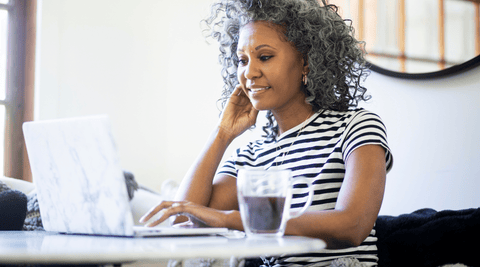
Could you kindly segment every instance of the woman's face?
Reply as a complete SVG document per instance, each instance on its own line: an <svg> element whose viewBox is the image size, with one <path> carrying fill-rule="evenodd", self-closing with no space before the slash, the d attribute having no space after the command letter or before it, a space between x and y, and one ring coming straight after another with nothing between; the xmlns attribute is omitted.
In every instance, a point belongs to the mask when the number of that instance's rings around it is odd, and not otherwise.
<svg viewBox="0 0 480 267"><path fill-rule="evenodd" d="M302 79L302 73L307 71L308 66L304 66L304 61L302 56L286 38L282 32L280 27L264 22L256 21L248 24L241 28L239 35L239 39L237 53L239 60L237 75L239 81L254 107L258 110L262 110L283 111L291 109L295 110L300 105L305 105L305 95L301 89Z"/></svg>

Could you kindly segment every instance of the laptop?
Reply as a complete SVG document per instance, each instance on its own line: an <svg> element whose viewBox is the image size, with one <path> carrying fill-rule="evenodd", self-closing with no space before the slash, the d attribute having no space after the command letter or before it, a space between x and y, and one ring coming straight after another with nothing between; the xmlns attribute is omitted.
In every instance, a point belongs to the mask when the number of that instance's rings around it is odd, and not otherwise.
<svg viewBox="0 0 480 267"><path fill-rule="evenodd" d="M125 181L108 115L27 122L22 125L33 179L37 192L37 197L44 230L70 234L79 234L136 237L149 236L167 236L221 234L228 232L228 228L187 228L134 226L133 218Z"/></svg>

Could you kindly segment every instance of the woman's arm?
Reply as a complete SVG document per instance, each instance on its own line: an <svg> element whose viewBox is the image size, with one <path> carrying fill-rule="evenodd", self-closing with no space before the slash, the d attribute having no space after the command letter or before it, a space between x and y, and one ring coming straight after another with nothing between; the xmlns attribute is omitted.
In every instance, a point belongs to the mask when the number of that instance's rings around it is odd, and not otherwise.
<svg viewBox="0 0 480 267"><path fill-rule="evenodd" d="M378 145L365 145L354 150L347 160L345 178L339 193L335 209L330 211L321 211L305 212L302 216L288 221L286 230L286 234L307 236L320 238L327 242L327 248L342 248L360 245L368 235L373 227L382 203L384 193L386 176L385 149Z"/></svg>
<svg viewBox="0 0 480 267"><path fill-rule="evenodd" d="M195 162L191 167L182 181L176 195L175 200L189 201L195 203L205 206L210 206L212 195L214 191L213 180L217 169L224 153L232 139L226 131L219 127L211 134L211 135L204 149Z"/></svg>
<svg viewBox="0 0 480 267"><path fill-rule="evenodd" d="M226 184L227 178L220 179L214 186L213 181L216 171L227 148L234 139L255 124L258 112L253 106L239 84L232 93L223 112L218 126L210 137L204 149L186 175L182 181L176 196L176 200L181 200L188 201L202 205L222 209L229 209L233 207L232 203L225 203L223 198L228 192L224 193L225 185L229 186L231 184ZM228 197L226 200L232 199Z"/></svg>
<svg viewBox="0 0 480 267"><path fill-rule="evenodd" d="M236 229L241 228L241 222L238 214L231 210L238 210L238 206L236 194L236 179L226 175L214 178L216 171L227 148L234 139L255 124L258 113L253 107L250 101L240 86L237 86L230 97L220 119L219 125L212 133L205 147L182 181L175 198L179 203L172 207L173 202L167 201L161 203L155 207L142 217L141 222L147 221L160 211L164 212L160 216L155 222L149 224L149 226L154 226L166 220L169 216L181 213L188 213L202 222L211 226L215 226L230 227ZM178 223L187 220L182 216L178 216L174 223ZM229 222L226 221L228 217Z"/></svg>

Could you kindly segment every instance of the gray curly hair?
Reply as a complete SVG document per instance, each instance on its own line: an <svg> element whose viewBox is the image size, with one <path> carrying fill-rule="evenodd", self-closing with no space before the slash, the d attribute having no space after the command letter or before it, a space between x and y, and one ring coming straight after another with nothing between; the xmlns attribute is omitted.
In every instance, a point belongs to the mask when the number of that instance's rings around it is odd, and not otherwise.
<svg viewBox="0 0 480 267"><path fill-rule="evenodd" d="M307 86L303 86L307 103L311 104L314 111L325 109L340 111L345 111L352 107L356 107L359 101L366 101L371 97L366 94L366 88L360 85L369 74L366 64L362 47L364 43L356 40L353 36L354 30L350 23L339 16L337 6L328 4L323 0L321 5L317 0L222 0L212 5L210 18L205 19L207 36L218 41L220 48L219 60L222 66L222 74L224 85L221 100L223 110L226 101L238 83L237 76L238 58L236 54L240 29L245 25L254 21L267 21L281 26L288 41L292 43L303 56L309 66ZM263 127L267 137L276 138L279 129L271 112L267 112L268 124Z"/></svg>

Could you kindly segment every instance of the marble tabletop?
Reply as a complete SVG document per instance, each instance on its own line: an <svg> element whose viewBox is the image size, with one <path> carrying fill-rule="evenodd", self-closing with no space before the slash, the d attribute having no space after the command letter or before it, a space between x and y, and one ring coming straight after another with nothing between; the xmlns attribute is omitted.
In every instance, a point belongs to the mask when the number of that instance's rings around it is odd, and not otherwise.
<svg viewBox="0 0 480 267"><path fill-rule="evenodd" d="M266 238L262 239L240 238L228 238L220 236L172 237L155 237L141 238L71 235L67 235L50 232L38 231L0 231L0 264L27 264L31 263L44 264L99 264L137 262L152 262L169 259L208 258L227 259L233 256L239 258L243 257L272 256L276 255L313 252L325 248L325 244L322 240L304 237L288 236L281 238Z"/></svg>

